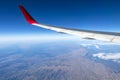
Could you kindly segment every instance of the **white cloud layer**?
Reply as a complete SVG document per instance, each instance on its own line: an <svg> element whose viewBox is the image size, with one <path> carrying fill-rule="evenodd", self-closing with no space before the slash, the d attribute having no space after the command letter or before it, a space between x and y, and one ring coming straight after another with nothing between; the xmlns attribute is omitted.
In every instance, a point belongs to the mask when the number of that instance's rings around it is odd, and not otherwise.
<svg viewBox="0 0 120 80"><path fill-rule="evenodd" d="M98 54L93 54L93 57L97 57L101 59L108 60L112 60L118 62L120 62L120 53L96 53Z"/></svg>

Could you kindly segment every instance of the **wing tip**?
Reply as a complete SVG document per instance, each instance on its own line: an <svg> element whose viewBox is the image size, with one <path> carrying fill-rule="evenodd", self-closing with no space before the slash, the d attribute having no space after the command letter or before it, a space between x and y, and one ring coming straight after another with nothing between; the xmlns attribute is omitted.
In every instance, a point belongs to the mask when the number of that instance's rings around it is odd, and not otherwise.
<svg viewBox="0 0 120 80"><path fill-rule="evenodd" d="M34 24L37 23L35 24L39 23L32 18L32 17L22 5L19 5L19 7L25 18L29 24Z"/></svg>

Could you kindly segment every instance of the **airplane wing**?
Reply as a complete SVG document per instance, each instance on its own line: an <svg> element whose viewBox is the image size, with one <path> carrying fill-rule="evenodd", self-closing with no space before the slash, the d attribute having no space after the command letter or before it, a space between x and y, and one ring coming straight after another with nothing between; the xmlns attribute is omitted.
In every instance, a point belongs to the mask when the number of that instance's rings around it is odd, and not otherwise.
<svg viewBox="0 0 120 80"><path fill-rule="evenodd" d="M29 24L39 27L44 28L55 31L63 33L65 33L73 35L80 36L81 38L90 39L94 39L103 41L107 41L111 42L120 43L120 33L108 32L99 31L85 30L81 30L66 28L52 26L41 24L34 20L32 17L25 9L21 4L19 7L23 14Z"/></svg>

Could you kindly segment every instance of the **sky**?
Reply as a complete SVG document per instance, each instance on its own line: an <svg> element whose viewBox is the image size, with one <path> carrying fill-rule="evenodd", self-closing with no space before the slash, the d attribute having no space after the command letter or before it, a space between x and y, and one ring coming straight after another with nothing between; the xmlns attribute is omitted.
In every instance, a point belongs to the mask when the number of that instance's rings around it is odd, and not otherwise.
<svg viewBox="0 0 120 80"><path fill-rule="evenodd" d="M18 7L20 4L24 6L30 14L34 17L36 21L43 24L47 24L55 26L65 27L69 28L78 29L92 30L101 31L116 32L120 32L120 0L1 0L0 3L0 36L7 35L22 35L45 34L58 34L56 32L40 28L33 26L27 23L24 18Z"/></svg>

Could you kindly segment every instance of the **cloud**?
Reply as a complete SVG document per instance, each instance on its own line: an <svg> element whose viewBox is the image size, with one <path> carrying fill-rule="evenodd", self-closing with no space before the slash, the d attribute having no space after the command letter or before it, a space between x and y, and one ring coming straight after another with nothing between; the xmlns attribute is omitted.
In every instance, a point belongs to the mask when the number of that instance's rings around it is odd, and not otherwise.
<svg viewBox="0 0 120 80"><path fill-rule="evenodd" d="M89 47L93 46L97 49L100 49L100 45L98 44L80 44L84 47Z"/></svg>
<svg viewBox="0 0 120 80"><path fill-rule="evenodd" d="M116 62L120 62L120 53L96 53L98 54L93 54L93 57L95 57L106 60L111 60Z"/></svg>
<svg viewBox="0 0 120 80"><path fill-rule="evenodd" d="M93 45L98 49L100 49L99 45Z"/></svg>

